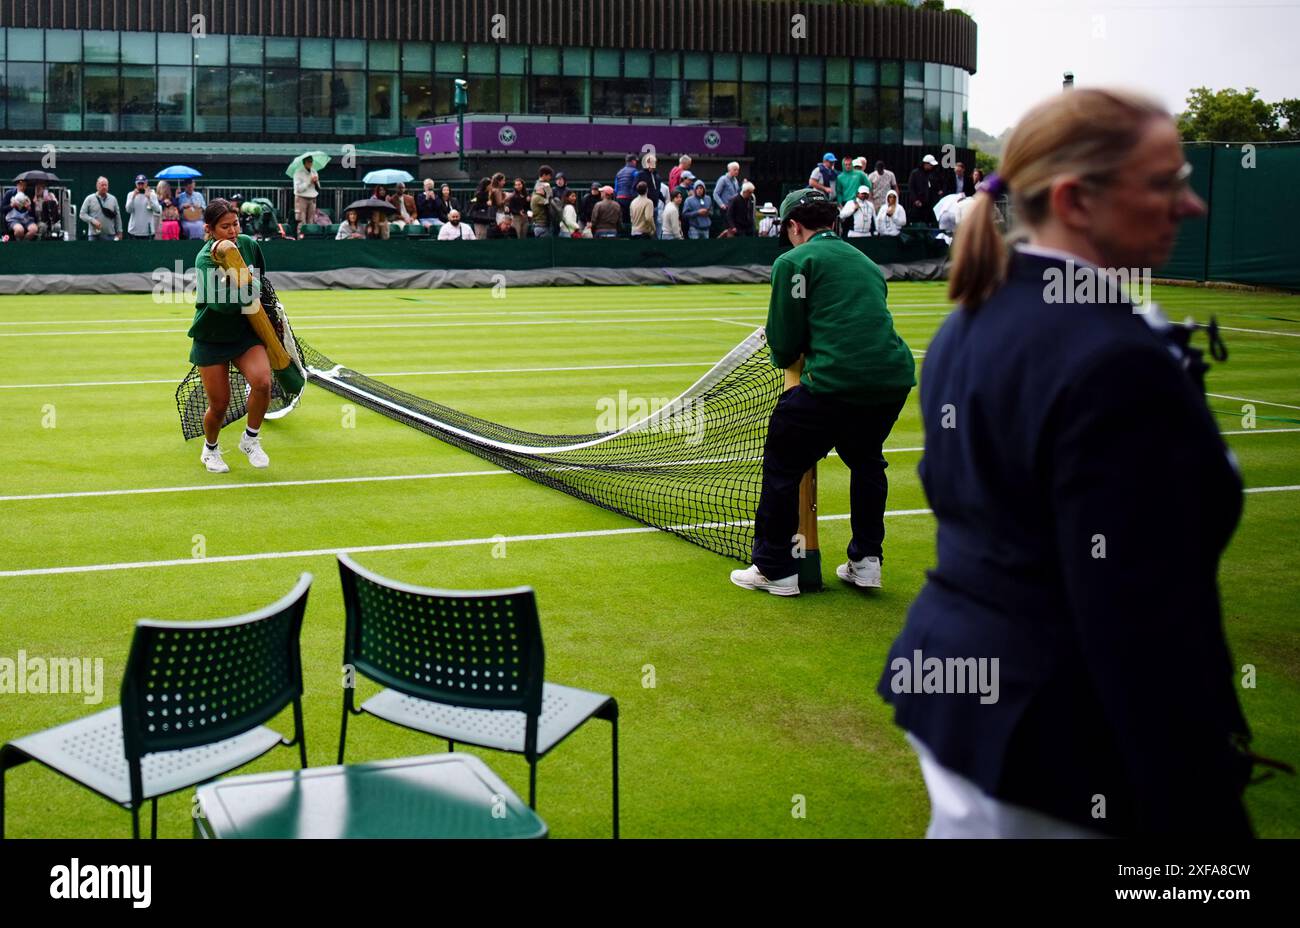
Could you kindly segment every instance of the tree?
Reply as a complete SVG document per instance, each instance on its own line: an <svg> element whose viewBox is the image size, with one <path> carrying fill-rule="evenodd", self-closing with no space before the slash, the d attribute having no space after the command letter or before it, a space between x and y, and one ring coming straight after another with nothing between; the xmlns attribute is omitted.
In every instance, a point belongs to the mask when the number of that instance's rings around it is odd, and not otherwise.
<svg viewBox="0 0 1300 928"><path fill-rule="evenodd" d="M1262 142L1278 138L1278 113L1276 107L1259 98L1257 88L1247 87L1243 93L1230 87L1216 92L1204 87L1193 88L1187 99L1188 107L1178 118L1179 129L1185 141Z"/></svg>
<svg viewBox="0 0 1300 928"><path fill-rule="evenodd" d="M1282 100L1274 105L1274 114L1279 124L1277 139L1287 141L1300 141L1300 99L1293 98Z"/></svg>
<svg viewBox="0 0 1300 928"><path fill-rule="evenodd" d="M975 167L980 170L985 176L996 171L998 167L999 161L998 157L975 148Z"/></svg>

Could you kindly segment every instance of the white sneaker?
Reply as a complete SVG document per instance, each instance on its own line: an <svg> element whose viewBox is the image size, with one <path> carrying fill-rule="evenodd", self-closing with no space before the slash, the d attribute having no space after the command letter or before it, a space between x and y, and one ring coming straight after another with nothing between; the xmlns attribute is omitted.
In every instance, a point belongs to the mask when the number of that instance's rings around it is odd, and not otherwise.
<svg viewBox="0 0 1300 928"><path fill-rule="evenodd" d="M260 445L260 436L250 438L245 432L239 443L239 450L248 456L250 464L256 468L265 468L269 466L269 458Z"/></svg>
<svg viewBox="0 0 1300 928"><path fill-rule="evenodd" d="M209 449L204 444L200 459L208 471L212 473L225 473L229 472L229 467L224 461L220 448Z"/></svg>
<svg viewBox="0 0 1300 928"><path fill-rule="evenodd" d="M771 580L764 576L755 565L743 570L735 570L731 572L730 579L736 585L746 589L757 590L765 590L773 595L784 596L795 596L800 594L797 574L778 580Z"/></svg>
<svg viewBox="0 0 1300 928"><path fill-rule="evenodd" d="M849 561L836 567L836 575L844 581L855 585L859 587L878 588L882 587L882 580L881 563L879 557L869 557L856 561Z"/></svg>

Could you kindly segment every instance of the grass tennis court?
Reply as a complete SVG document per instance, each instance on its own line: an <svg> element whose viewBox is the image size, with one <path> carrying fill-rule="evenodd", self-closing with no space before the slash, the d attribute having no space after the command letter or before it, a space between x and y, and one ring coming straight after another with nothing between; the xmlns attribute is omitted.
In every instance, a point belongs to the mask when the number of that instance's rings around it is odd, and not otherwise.
<svg viewBox="0 0 1300 928"><path fill-rule="evenodd" d="M787 600L738 590L726 578L735 563L499 469L411 429L309 386L298 410L262 430L271 468L256 472L236 449L237 431L222 434L231 473L210 475L198 464L200 442L182 443L172 392L185 371L191 306L131 296L0 297L0 441L5 449L0 507L0 654L104 658L104 703L88 707L77 694L4 696L0 742L115 704L134 620L215 618L251 610L283 596L303 570L316 576L302 635L308 751L312 765L333 764L339 726L343 615L334 550L352 550L362 564L397 580L446 588L536 587L547 648L547 679L618 698L624 836L742 837L921 836L929 806L914 756L874 689L885 655L933 559L933 523L915 471L923 439L914 392L892 435L884 591L872 596L838 584L832 573L847 540L847 472L835 457L820 466L821 546L829 591ZM600 399L666 400L677 395L765 318L766 286L706 286L481 290L281 292L297 334L336 360L406 390L502 423L541 433L596 432ZM1241 693L1259 753L1292 761L1300 756L1300 646L1294 554L1300 543L1300 297L1164 287L1155 296L1172 318L1218 316L1232 358L1209 373L1210 403L1252 489L1221 575L1226 629L1236 663L1255 665L1257 686ZM538 810L556 837L606 837L609 831L608 730L587 725L539 765ZM130 835L130 816L47 769L30 763L7 775L9 835L71 837ZM899 331L919 356L948 311L943 283L892 285L890 304ZM367 717L350 724L348 756L353 761L439 752L444 743ZM1259 835L1300 837L1300 785L1285 777L1247 791L1247 802ZM189 791L160 800L159 836L189 837ZM518 757L476 750L516 791L527 794L527 765ZM294 753L276 750L240 772L293 768ZM1133 416L1160 415L1134 395ZM791 815L799 796L807 817Z"/></svg>

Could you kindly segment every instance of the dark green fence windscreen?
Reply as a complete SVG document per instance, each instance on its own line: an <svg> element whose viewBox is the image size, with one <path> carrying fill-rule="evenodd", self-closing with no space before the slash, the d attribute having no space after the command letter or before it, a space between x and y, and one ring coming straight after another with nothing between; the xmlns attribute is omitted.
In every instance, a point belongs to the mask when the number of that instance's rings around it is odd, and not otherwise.
<svg viewBox="0 0 1300 928"><path fill-rule="evenodd" d="M1223 281L1300 290L1300 232L1297 228L1297 217L1300 213L1300 143L1258 144L1190 143L1185 146L1187 161L1193 165L1192 188L1209 205L1206 218L1184 222L1169 262L1159 272L1159 276L1202 281Z"/></svg>

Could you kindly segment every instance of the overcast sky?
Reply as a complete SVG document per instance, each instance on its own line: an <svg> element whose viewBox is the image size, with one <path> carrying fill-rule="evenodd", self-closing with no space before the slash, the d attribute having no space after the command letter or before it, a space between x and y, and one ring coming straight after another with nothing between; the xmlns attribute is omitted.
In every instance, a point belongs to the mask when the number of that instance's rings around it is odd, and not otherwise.
<svg viewBox="0 0 1300 928"><path fill-rule="evenodd" d="M1266 101L1300 97L1300 0L948 0L948 7L967 10L978 23L978 71L970 81L970 125L997 136L1035 102L1060 90L1063 71L1073 70L1077 85L1125 85L1148 91L1175 112L1184 108L1188 90L1199 85L1214 89L1256 87Z"/></svg>

